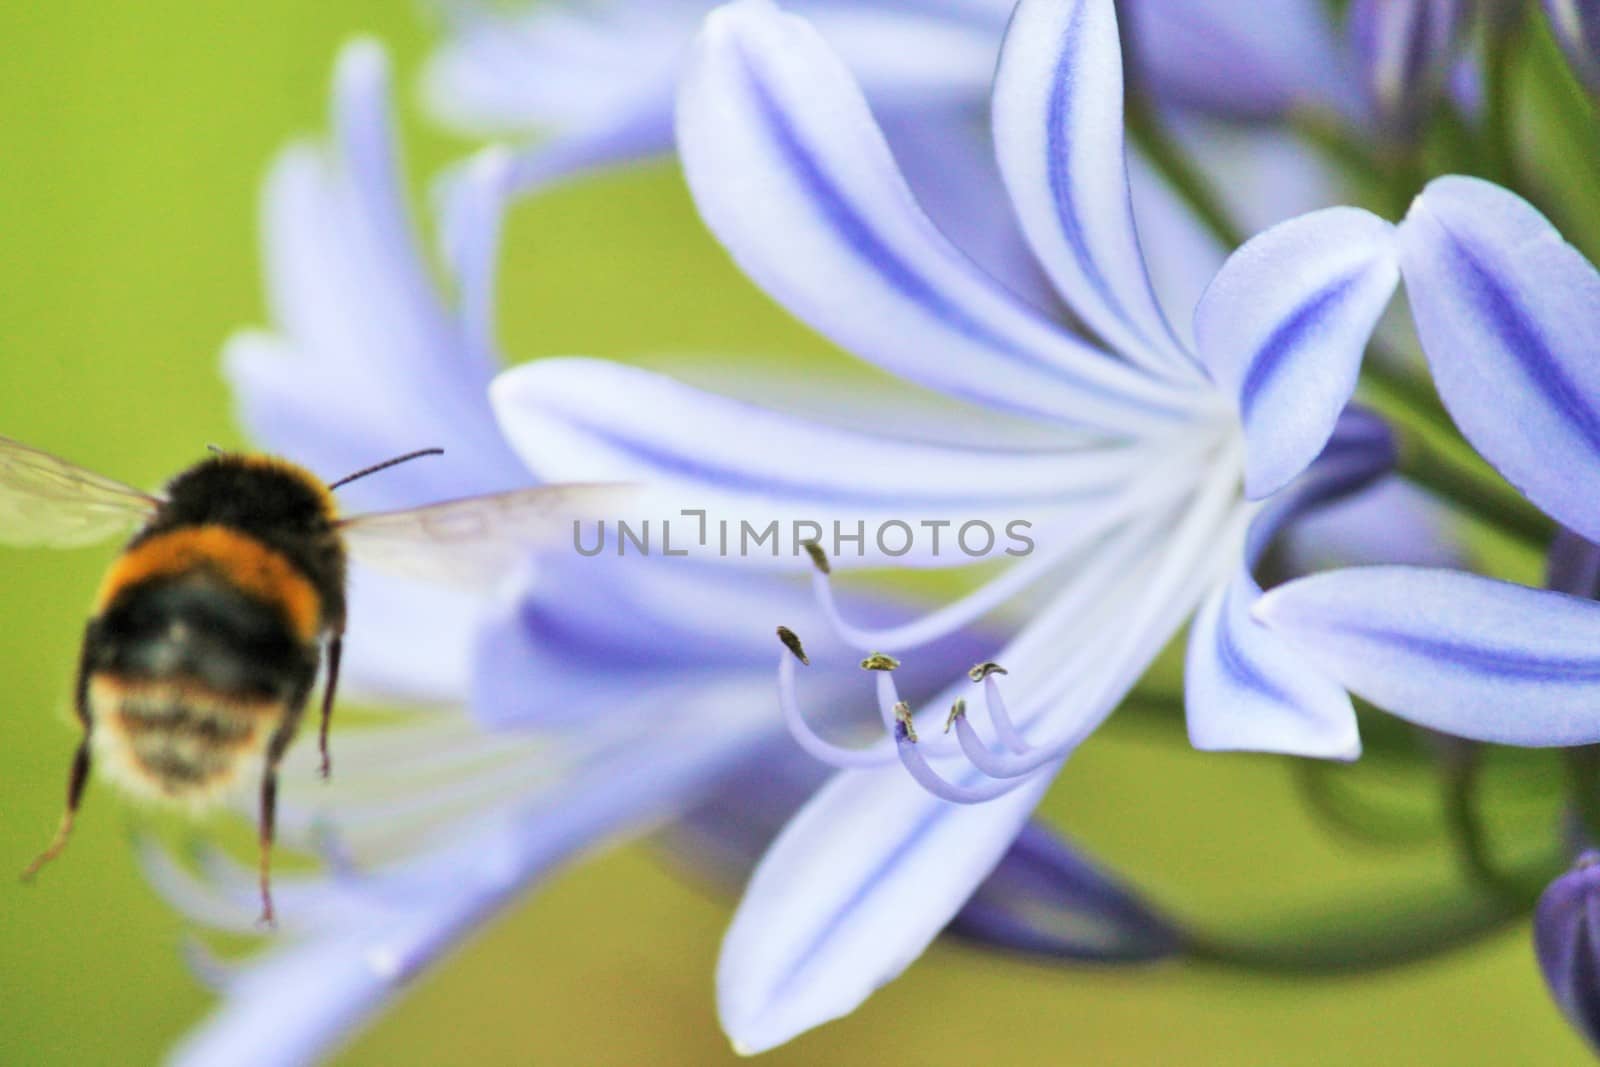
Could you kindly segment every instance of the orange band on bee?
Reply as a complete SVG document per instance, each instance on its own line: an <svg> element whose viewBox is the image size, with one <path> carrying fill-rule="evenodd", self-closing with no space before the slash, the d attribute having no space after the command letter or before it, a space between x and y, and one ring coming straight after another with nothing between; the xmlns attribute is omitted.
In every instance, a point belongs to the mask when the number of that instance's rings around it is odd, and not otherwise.
<svg viewBox="0 0 1600 1067"><path fill-rule="evenodd" d="M219 524L178 528L138 544L114 563L102 584L94 609L101 614L120 590L153 579L179 575L200 568L210 568L235 587L261 601L280 606L298 638L306 643L315 639L321 622L322 600L309 580L285 557L251 537Z"/></svg>

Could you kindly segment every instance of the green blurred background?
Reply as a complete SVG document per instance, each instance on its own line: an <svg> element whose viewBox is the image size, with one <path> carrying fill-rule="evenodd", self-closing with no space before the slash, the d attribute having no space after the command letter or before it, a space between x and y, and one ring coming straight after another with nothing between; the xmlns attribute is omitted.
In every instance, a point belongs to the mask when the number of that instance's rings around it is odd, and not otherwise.
<svg viewBox="0 0 1600 1067"><path fill-rule="evenodd" d="M419 180L463 149L419 121L412 89L428 34L410 4L359 0L220 5L195 0L129 5L74 3L1 6L0 177L0 431L144 486L198 458L205 443L242 444L217 372L218 346L234 328L264 321L257 262L256 187L272 155L292 136L322 132L332 57L352 34L375 34L395 55L411 173ZM1048 969L941 945L855 1015L763 1058L770 1063L972 1064L993 1062L1255 1064L1571 1062L1585 1054L1541 989L1524 923L1458 953L1402 972L1331 979L1264 978L1179 966L1126 970ZM591 860L524 901L415 986L337 1058L347 1064L505 1063L704 1064L734 1060L715 1023L710 974L731 903L673 878L638 845ZM1093 852L1178 910L1246 934L1306 903L1397 891L1450 872L1441 849L1394 853L1332 837L1309 818L1286 761L1190 753L1178 731L1125 722L1101 732L1073 761L1046 803L1049 814ZM802 356L838 367L841 358L751 291L699 229L675 172L666 166L551 195L518 209L509 231L501 329L510 356L728 351ZM0 877L0 1064L150 1063L207 1010L209 1000L178 959L183 925L141 881L127 841L136 813L96 783L71 851L31 889ZM0 869L23 866L54 828L74 736L65 705L84 608L113 549L0 554L0 672L8 691L0 728ZM1427 779L1381 763L1345 772L1360 788L1430 794Z"/></svg>

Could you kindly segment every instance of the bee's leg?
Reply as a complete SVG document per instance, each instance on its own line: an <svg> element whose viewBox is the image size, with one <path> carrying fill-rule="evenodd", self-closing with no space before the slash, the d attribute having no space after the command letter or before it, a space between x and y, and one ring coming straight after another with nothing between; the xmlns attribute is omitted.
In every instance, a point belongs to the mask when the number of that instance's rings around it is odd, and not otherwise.
<svg viewBox="0 0 1600 1067"><path fill-rule="evenodd" d="M88 657L91 641L86 639L75 684L75 710L84 732L74 756L69 775L66 807L55 835L50 845L26 867L21 876L24 881L31 881L40 869L59 855L68 841L91 769L90 740L92 720L88 703Z"/></svg>
<svg viewBox="0 0 1600 1067"><path fill-rule="evenodd" d="M22 873L21 878L25 881L31 881L41 868L59 855L67 843L90 771L90 740L86 731L77 749L73 760L69 777L66 808L51 844L31 862Z"/></svg>
<svg viewBox="0 0 1600 1067"><path fill-rule="evenodd" d="M259 884L262 906L258 925L269 929L276 925L271 892L271 852L274 841L278 766L284 746L278 745L276 735L268 752L261 786L258 828L258 856Z"/></svg>
<svg viewBox="0 0 1600 1067"><path fill-rule="evenodd" d="M259 820L259 881L262 909L257 925L268 928L276 926L270 884L270 860L275 828L275 816L277 773L275 766L269 766L263 778L260 801L261 805Z"/></svg>
<svg viewBox="0 0 1600 1067"><path fill-rule="evenodd" d="M339 675L342 650L342 634L335 634L329 639L328 646L327 674L321 709L319 736L319 751L321 759L321 777L328 780L332 771L328 745L329 728Z"/></svg>
<svg viewBox="0 0 1600 1067"><path fill-rule="evenodd" d="M290 704L290 711L285 720L271 736L265 753L258 822L259 868L259 884L263 910L257 924L270 929L276 924L271 894L270 863L275 834L277 779L280 762L297 728L310 679Z"/></svg>
<svg viewBox="0 0 1600 1067"><path fill-rule="evenodd" d="M295 706L286 720L274 733L269 741L265 755L258 822L259 868L259 885L263 910L257 924L267 928L276 925L270 886L270 863L275 834L277 779L279 764L292 738L299 719L299 706Z"/></svg>

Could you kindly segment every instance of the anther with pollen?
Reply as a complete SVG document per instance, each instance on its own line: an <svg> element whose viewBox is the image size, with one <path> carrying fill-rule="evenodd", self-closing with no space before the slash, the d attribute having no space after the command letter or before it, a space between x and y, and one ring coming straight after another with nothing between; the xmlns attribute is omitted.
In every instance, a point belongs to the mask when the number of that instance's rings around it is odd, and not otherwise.
<svg viewBox="0 0 1600 1067"><path fill-rule="evenodd" d="M968 677L975 683L981 682L993 674L1005 675L1009 673L998 664L993 662L985 662L976 665L968 670Z"/></svg>
<svg viewBox="0 0 1600 1067"><path fill-rule="evenodd" d="M944 729L944 733L948 734L956 723L957 719L963 719L966 714L966 703L964 698L958 698L954 703L948 715Z"/></svg>
<svg viewBox="0 0 1600 1067"><path fill-rule="evenodd" d="M785 649L778 657L778 692L780 708L791 736L803 750L823 762L839 768L881 766L895 760L897 756L879 750L850 748L836 744L818 735L806 722L800 711L795 679L795 661L810 665L797 634L785 627L779 626L776 633ZM880 678L891 679L892 675L884 674Z"/></svg>
<svg viewBox="0 0 1600 1067"><path fill-rule="evenodd" d="M918 741L914 726L912 711L908 703L901 701L894 705L894 716L897 734L901 734L904 738L914 744Z"/></svg>
<svg viewBox="0 0 1600 1067"><path fill-rule="evenodd" d="M900 661L889 655L879 652L873 652L860 661L860 668L869 671L877 671L892 672L900 667Z"/></svg>
<svg viewBox="0 0 1600 1067"><path fill-rule="evenodd" d="M809 659L798 636L790 629L781 625L776 628L777 636L782 644L804 665L810 666Z"/></svg>
<svg viewBox="0 0 1600 1067"><path fill-rule="evenodd" d="M803 547L807 553L816 569L823 575L831 575L831 565L827 555L818 541L808 541L803 543Z"/></svg>

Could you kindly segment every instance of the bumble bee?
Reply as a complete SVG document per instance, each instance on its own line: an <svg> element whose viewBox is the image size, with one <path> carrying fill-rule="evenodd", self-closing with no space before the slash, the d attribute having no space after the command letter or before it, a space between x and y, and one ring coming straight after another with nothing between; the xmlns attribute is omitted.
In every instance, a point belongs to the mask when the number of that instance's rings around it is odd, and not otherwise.
<svg viewBox="0 0 1600 1067"><path fill-rule="evenodd" d="M327 668L320 709L321 773L329 774L328 727L337 685L346 612L346 554L393 573L421 578L482 579L507 569L528 546L551 539L578 510L600 508L624 487L595 484L541 487L446 502L415 509L339 518L332 491L358 478L442 450L426 449L379 463L327 485L299 466L277 458L219 451L174 477L159 496L145 493L15 441L0 436L0 544L72 547L99 541L137 524L137 531L104 577L87 623L74 690L74 707L83 733L70 767L65 810L53 841L22 873L25 881L61 852L70 834L92 762L130 793L200 809L212 803L249 768L260 767L259 870L263 925L273 923L270 877L278 765L296 732L327 649Z"/></svg>

